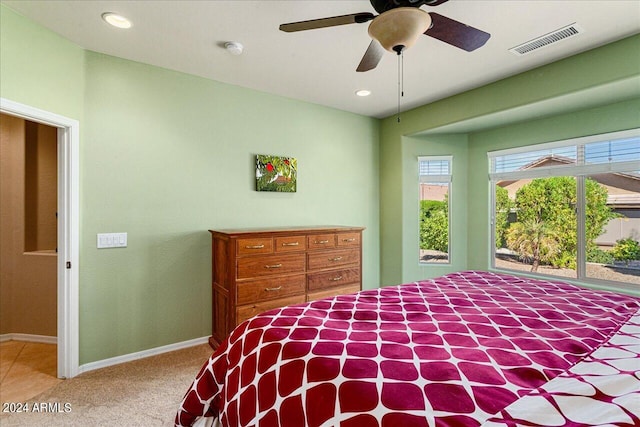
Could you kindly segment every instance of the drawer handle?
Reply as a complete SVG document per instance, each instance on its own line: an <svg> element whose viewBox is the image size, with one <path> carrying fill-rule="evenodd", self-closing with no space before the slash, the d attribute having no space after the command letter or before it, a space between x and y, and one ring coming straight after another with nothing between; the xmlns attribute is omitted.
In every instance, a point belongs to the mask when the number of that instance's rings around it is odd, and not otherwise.
<svg viewBox="0 0 640 427"><path fill-rule="evenodd" d="M261 249L265 247L264 243L259 245L248 245L244 247L247 249Z"/></svg>
<svg viewBox="0 0 640 427"><path fill-rule="evenodd" d="M333 258L329 258L329 261L339 261L343 259L343 257L341 256L340 256Z"/></svg>
<svg viewBox="0 0 640 427"><path fill-rule="evenodd" d="M277 286L279 287L269 288L265 288L265 291L271 292L272 291L278 291L282 289L282 286Z"/></svg>
<svg viewBox="0 0 640 427"><path fill-rule="evenodd" d="M335 277L330 279L330 281L339 281L343 279L343 276L337 276Z"/></svg>
<svg viewBox="0 0 640 427"><path fill-rule="evenodd" d="M293 242L289 243L282 243L282 246L298 246L299 244L299 242Z"/></svg>
<svg viewBox="0 0 640 427"><path fill-rule="evenodd" d="M357 239L353 238L345 238L344 237L343 242L353 242Z"/></svg>
<svg viewBox="0 0 640 427"><path fill-rule="evenodd" d="M329 243L329 240L315 240L314 243L317 244L325 244Z"/></svg>
<svg viewBox="0 0 640 427"><path fill-rule="evenodd" d="M275 264L273 265L265 265L264 268L269 269L281 268L282 266L282 264Z"/></svg>

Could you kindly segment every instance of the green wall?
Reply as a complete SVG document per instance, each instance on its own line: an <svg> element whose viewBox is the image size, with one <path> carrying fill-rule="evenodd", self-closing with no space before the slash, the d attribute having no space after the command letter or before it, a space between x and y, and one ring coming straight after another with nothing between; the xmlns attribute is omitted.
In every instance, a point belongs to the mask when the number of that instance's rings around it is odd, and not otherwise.
<svg viewBox="0 0 640 427"><path fill-rule="evenodd" d="M85 133L83 153L81 307L81 343L83 362L208 335L210 331L210 236L206 229L217 228L336 224L364 226L363 279L364 288L378 287L378 124L376 120L315 105L311 105L92 52L86 52ZM298 159L298 193L260 193L255 191L255 154L289 155ZM128 231L128 247L123 250L96 250L95 241L96 232Z"/></svg>
<svg viewBox="0 0 640 427"><path fill-rule="evenodd" d="M381 169L381 284L387 285L437 276L447 272L471 268L489 269L489 209L487 151L632 128L640 126L640 55L629 54L640 51L640 36L636 35L602 47L403 113L399 124L394 116L382 121L380 153L385 165ZM419 265L417 261L418 218L417 213L417 155L454 155L452 230L452 264L448 266Z"/></svg>
<svg viewBox="0 0 640 427"><path fill-rule="evenodd" d="M83 112L84 50L65 39L41 27L22 17L4 5L0 5L0 96L7 99L81 121Z"/></svg>
<svg viewBox="0 0 640 427"><path fill-rule="evenodd" d="M83 50L2 6L2 97L81 120L80 163L80 364L87 363L209 335L211 314L210 268L210 228L309 225L353 225L366 227L363 237L363 287L373 288L379 285L379 189L378 166L379 120L267 94ZM298 192L289 194L255 192L255 154L289 155L298 158ZM128 232L128 248L96 250L96 234L103 232ZM45 73L48 68L56 69L53 77Z"/></svg>

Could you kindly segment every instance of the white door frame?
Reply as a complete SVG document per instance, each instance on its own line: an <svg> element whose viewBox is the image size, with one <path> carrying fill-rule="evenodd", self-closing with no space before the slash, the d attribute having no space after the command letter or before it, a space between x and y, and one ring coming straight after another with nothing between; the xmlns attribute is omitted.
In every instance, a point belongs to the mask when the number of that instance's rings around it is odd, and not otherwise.
<svg viewBox="0 0 640 427"><path fill-rule="evenodd" d="M79 121L12 101L4 98L0 98L0 112L57 128L58 142L58 232L57 293L57 377L62 378L70 378L79 374L79 134Z"/></svg>

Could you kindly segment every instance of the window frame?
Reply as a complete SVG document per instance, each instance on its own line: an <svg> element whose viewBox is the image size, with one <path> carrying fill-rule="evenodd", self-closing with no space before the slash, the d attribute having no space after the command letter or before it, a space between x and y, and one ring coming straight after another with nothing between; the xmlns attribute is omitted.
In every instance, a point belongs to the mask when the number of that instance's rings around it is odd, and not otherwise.
<svg viewBox="0 0 640 427"><path fill-rule="evenodd" d="M629 290L638 291L638 286L617 281L608 280L587 276L586 267L587 263L586 254L586 190L585 180L591 175L621 172L640 171L640 160L636 160L590 163L586 161L585 151L587 145L597 143L632 138L640 138L640 128L626 130L531 145L514 148L487 152L489 173L488 180L490 189L489 196L490 270L513 272L527 276L550 278L556 280L574 281L582 284L598 286L616 290ZM577 222L576 277L564 277L536 272L524 271L496 267L496 240L495 236L496 216L496 186L498 182L506 180L533 179L560 176L568 176L576 179L576 216ZM575 163L559 166L541 167L535 169L494 172L496 159L501 156L522 154L538 151L567 148L572 146L576 146L576 156Z"/></svg>
<svg viewBox="0 0 640 427"><path fill-rule="evenodd" d="M420 197L420 190L421 184L436 183L446 183L448 187L447 207L448 211L447 220L448 233L447 252L447 262L426 261L422 261L420 256L418 256L418 262L420 266L450 266L452 263L452 205L453 155L422 155L417 157L418 173L418 186L419 190L418 201L418 218L420 218L420 207L422 199ZM427 161L448 161L448 174L421 175L420 170L421 162ZM420 255L420 235L418 234L418 255ZM420 221L418 224L418 233L420 232Z"/></svg>

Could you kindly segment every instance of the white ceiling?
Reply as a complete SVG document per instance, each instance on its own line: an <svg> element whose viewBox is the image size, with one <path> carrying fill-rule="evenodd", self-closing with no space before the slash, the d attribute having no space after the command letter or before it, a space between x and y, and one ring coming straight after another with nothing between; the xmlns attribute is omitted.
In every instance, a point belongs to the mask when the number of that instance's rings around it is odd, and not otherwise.
<svg viewBox="0 0 640 427"><path fill-rule="evenodd" d="M3 4L87 49L287 97L379 118L390 116L397 112L398 64L395 54L386 53L377 69L364 73L356 73L356 68L370 41L365 23L293 33L280 32L278 26L282 23L360 12L375 12L368 1L318 1L314 0L256 1L162 1L148 0L126 1L48 1L6 0ZM491 33L491 37L485 46L469 54L425 35L404 54L404 95L401 109L405 110L465 91L611 42L640 32L640 0L593 0L451 0L437 7L421 7ZM512 47L573 23L582 27L584 33L520 57L508 51ZM130 30L117 30L102 21L101 14L107 11L117 12L129 18L134 24ZM221 47L227 41L239 41L246 47L242 56L232 56ZM373 95L365 98L354 96L357 89L370 89Z"/></svg>

